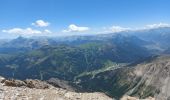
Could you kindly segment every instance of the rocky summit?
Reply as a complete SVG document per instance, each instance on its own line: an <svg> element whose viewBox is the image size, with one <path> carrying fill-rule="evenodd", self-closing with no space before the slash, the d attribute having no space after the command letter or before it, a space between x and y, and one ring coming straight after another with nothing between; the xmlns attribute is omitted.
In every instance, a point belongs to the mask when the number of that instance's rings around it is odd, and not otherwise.
<svg viewBox="0 0 170 100"><path fill-rule="evenodd" d="M78 93L69 91L61 88L57 88L50 85L45 82L44 82L37 80L27 80L23 81L17 80L8 80L2 77L0 77L0 82L1 80L0 87L0 100L113 100L113 99L107 96L102 93L97 93L99 92L93 93Z"/></svg>
<svg viewBox="0 0 170 100"><path fill-rule="evenodd" d="M43 81L37 80L28 79L24 81L11 79L6 79L0 76L0 100L116 100L116 99L109 97L104 94L99 92L89 93L80 93L74 92L70 90L65 89L57 87L55 87ZM149 97L145 99L140 99L137 97L133 97L126 95L119 100L155 100L155 98Z"/></svg>

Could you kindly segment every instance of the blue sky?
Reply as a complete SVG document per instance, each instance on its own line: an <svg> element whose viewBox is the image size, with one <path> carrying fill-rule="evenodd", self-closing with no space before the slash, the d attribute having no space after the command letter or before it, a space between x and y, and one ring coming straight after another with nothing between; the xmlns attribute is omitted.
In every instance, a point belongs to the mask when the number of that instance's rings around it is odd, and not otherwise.
<svg viewBox="0 0 170 100"><path fill-rule="evenodd" d="M29 32L31 33L27 35L32 35L42 33L46 35L59 35L80 34L87 33L92 34L104 31L105 32L109 32L109 29L114 28L124 30L131 28L136 28L143 27L150 24L161 24L166 25L170 23L170 0L0 0L0 28L1 32L0 33L1 37L9 37L26 34ZM23 34L17 34L16 30L19 33L23 32ZM39 25L44 23L44 26Z"/></svg>

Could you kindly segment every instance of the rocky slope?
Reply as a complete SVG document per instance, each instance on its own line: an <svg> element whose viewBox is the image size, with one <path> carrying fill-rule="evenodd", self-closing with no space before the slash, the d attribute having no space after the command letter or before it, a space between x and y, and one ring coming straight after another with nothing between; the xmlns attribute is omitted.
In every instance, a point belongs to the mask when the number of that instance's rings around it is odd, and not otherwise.
<svg viewBox="0 0 170 100"><path fill-rule="evenodd" d="M141 97L152 96L156 98L156 100L169 100L170 98L170 64L170 57L168 56L161 56L156 58L149 60L151 61L145 62L144 62L141 64L136 65L136 66L131 73L128 74L136 77L133 80L133 81L137 79L138 79L138 81L136 85L130 90L126 93L130 95L135 95Z"/></svg>
<svg viewBox="0 0 170 100"><path fill-rule="evenodd" d="M44 82L37 80L27 80L23 81L17 80L7 80L2 77L0 77L0 82L1 80L0 87L0 100L113 100L113 99L107 96L102 93L79 93L73 92L59 88L54 87Z"/></svg>

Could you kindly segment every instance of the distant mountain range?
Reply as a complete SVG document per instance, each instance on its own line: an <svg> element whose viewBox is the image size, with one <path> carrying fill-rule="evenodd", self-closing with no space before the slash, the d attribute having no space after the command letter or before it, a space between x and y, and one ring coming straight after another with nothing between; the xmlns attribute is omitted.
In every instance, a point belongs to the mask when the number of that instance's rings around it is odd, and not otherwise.
<svg viewBox="0 0 170 100"><path fill-rule="evenodd" d="M168 46L169 48L170 36L170 28L168 27L164 27L155 29L144 30L138 31L133 33L132 35L134 35L138 37L143 40L152 42L158 45L163 48L167 49Z"/></svg>
<svg viewBox="0 0 170 100"><path fill-rule="evenodd" d="M77 75L78 75L83 72L93 71L94 70L109 66L116 63L128 63L133 62L151 55L149 51L148 51L143 47L138 44L144 45L143 41L132 36L125 36L118 34L119 35L114 35L112 38L99 40L86 40L86 42L81 42L81 40L76 40L77 44L73 43L75 42L74 40L72 43L62 44L64 43L59 43L54 46L49 43L39 48L36 46L38 49L35 48L27 52L21 54L17 54L10 57L3 56L0 63L2 67L0 68L1 70L1 74L4 76L13 77L23 79L29 78L48 79L51 77L56 77L64 79L72 79ZM21 48L24 45L21 45L22 43L27 44L32 40L28 40L20 37L16 39L11 41L8 45L13 43L17 48ZM23 41L28 41L26 42L21 42ZM138 42L133 42L136 41ZM28 46L30 45L25 45Z"/></svg>

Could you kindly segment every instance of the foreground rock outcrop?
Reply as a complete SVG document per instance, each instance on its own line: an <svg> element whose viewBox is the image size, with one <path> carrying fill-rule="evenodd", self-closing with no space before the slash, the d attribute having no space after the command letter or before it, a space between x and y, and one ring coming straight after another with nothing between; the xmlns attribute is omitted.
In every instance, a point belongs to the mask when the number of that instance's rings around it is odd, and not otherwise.
<svg viewBox="0 0 170 100"><path fill-rule="evenodd" d="M113 99L109 97L102 93L79 93L73 92L63 89L54 87L44 82L37 80L28 80L24 81L14 80L6 80L5 78L1 77L0 78L0 100L113 100Z"/></svg>

